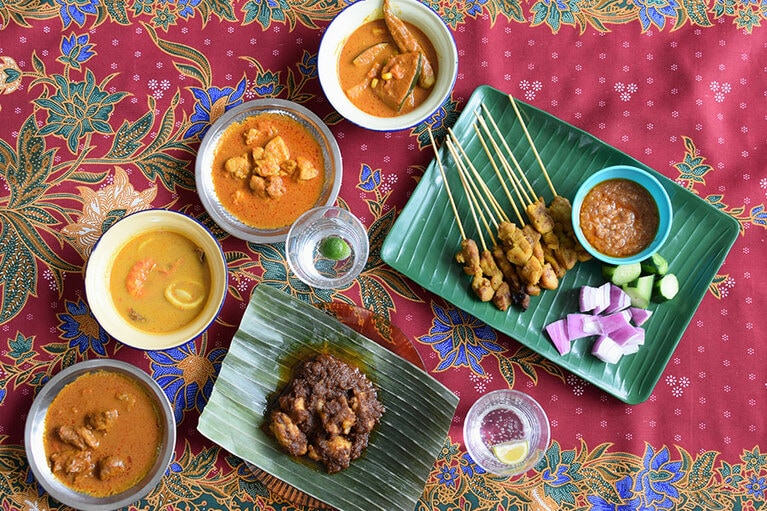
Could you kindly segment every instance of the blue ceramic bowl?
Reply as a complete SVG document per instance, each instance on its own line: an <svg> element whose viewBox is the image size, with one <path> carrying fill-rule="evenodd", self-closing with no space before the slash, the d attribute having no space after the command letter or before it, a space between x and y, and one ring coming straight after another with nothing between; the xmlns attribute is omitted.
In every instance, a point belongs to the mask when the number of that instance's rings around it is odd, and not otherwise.
<svg viewBox="0 0 767 511"><path fill-rule="evenodd" d="M671 202L666 191L661 183L647 171L635 167L624 165L619 165L603 169L589 176L580 186L574 198L572 206L572 222L577 239L588 252L595 258L603 262L617 265L622 264L628 264L644 260L659 250L666 240L670 232L673 214ZM590 244L581 229L580 222L580 212L585 197L594 187L601 183L613 179L626 179L637 183L648 191L656 203L659 216L659 225L654 238L650 244L638 253L625 257L614 257L601 253Z"/></svg>

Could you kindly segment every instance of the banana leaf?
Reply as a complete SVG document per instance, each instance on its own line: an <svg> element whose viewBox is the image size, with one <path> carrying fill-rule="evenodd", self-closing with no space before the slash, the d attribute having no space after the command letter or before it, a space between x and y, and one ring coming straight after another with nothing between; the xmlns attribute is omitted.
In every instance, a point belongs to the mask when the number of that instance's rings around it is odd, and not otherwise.
<svg viewBox="0 0 767 511"><path fill-rule="evenodd" d="M226 356L209 400L200 417L198 431L233 454L301 491L341 511L414 510L447 435L459 399L454 394L423 370L343 324L326 313L277 289L262 284L256 287ZM301 361L318 352L330 353L359 368L373 383L386 410L372 434L366 451L346 469L336 474L328 474L321 466L295 459L284 453L264 428L265 415L270 405L290 378L293 368Z"/></svg>

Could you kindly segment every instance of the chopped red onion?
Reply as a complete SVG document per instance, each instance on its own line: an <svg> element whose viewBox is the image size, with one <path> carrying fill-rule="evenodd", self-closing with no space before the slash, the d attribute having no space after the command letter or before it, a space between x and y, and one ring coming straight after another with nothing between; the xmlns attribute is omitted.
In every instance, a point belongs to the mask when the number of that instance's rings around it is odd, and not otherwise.
<svg viewBox="0 0 767 511"><path fill-rule="evenodd" d="M562 355L568 354L572 346L568 335L566 319L560 319L546 326L545 328L554 345L558 352Z"/></svg>
<svg viewBox="0 0 767 511"><path fill-rule="evenodd" d="M623 355L623 349L613 339L606 335L601 335L595 342L592 348L592 354L605 363L617 363Z"/></svg>

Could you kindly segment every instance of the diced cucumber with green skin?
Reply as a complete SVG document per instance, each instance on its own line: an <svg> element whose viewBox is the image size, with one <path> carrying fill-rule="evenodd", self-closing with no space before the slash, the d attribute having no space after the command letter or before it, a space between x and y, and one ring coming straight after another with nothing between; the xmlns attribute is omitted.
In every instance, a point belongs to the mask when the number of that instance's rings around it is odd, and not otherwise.
<svg viewBox="0 0 767 511"><path fill-rule="evenodd" d="M674 298L679 290L679 285L677 277L672 273L667 273L667 274L657 279L653 285L652 301L657 302L664 302Z"/></svg>
<svg viewBox="0 0 767 511"><path fill-rule="evenodd" d="M618 286L622 286L631 282L641 276L641 266L639 262L630 264L618 265L603 264L602 268L602 272L605 279Z"/></svg>
<svg viewBox="0 0 767 511"><path fill-rule="evenodd" d="M649 274L653 274L657 276L663 276L667 274L669 267L668 263L664 257L657 253L656 253L641 262L641 268L643 273Z"/></svg>
<svg viewBox="0 0 767 511"><path fill-rule="evenodd" d="M621 286L624 291L628 294L631 300L631 307L647 308L650 303L653 293L653 288L655 279L655 275L644 275L627 284Z"/></svg>

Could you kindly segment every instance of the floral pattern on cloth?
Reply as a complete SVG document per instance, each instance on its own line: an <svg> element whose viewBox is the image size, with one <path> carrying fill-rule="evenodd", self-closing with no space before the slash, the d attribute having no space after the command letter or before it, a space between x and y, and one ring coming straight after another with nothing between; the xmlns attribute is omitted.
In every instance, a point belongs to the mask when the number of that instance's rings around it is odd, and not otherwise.
<svg viewBox="0 0 767 511"><path fill-rule="evenodd" d="M316 48L325 26L348 2L248 0L239 3L204 0L105 2L98 0L57 0L53 2L0 2L0 227L0 412L28 407L37 391L57 372L83 359L127 357L150 372L171 400L182 439L161 485L130 508L294 510L293 504L274 498L242 461L201 440L194 429L253 286L266 282L308 302L340 301L357 304L404 325L433 375L447 384L459 383L467 399L496 386L546 388L546 394L573 398L584 415L610 407L583 382L404 278L380 260L382 243L430 159L429 129L441 140L455 122L472 88L490 78L528 101L562 111L576 123L588 109L581 85L561 100L556 91L584 68L539 43L554 37L588 46L588 37L607 38L616 33L639 46L668 38L641 57L652 62L691 38L715 34L705 41L747 40L755 61L764 53L767 6L764 0L657 1L559 0L482 0L429 2L462 43L462 68L456 91L429 119L402 134L355 134L328 105L318 85ZM353 151L345 155L346 180L339 204L359 215L369 230L371 254L363 273L344 290L320 290L307 287L288 271L283 244L263 245L235 241L212 222L196 198L193 163L198 145L212 123L228 110L251 99L275 97L311 106ZM596 440L580 432L566 442L564 417L554 423L555 438L542 460L528 474L510 479L489 475L464 452L457 420L428 479L418 510L488 509L597 510L759 510L767 507L767 454L761 453L763 436L731 438L721 445L690 449L683 441L641 441L640 434L595 432ZM82 286L83 266L100 235L122 217L147 208L175 208L203 222L224 245L229 272L228 305L208 332L191 342L170 350L137 354L110 338L93 317ZM726 164L715 149L738 152L694 120L685 132L641 146L627 134L614 139L665 166L666 175L741 223L741 238L763 237L766 228L764 164L742 170L749 195L724 180L744 161ZM0 427L0 501L4 509L62 509L33 480L22 445L23 424L5 423ZM598 119L592 124L600 137L602 125L619 126L635 111L654 107L653 81L634 71L626 60L620 73L592 76L598 104L622 119ZM757 84L714 79L693 50L692 82L703 83L704 93L671 117L698 116L705 102L727 107L723 119L764 108L764 94L736 101L736 87L758 88ZM689 360L707 351L702 341L695 350L676 357L660 386L666 404L650 403L653 412L666 405L676 417L706 403L706 395L693 394L693 380L705 386L715 378L690 374ZM474 51L487 37L473 39L472 32L483 30L516 35L515 46L496 50L503 59L527 52L556 62L547 81L534 74L543 64L507 69ZM747 277L729 265L709 286L707 314L725 316L734 292L744 302L758 301L757 291L741 291ZM738 150L743 157L764 155L755 142ZM221 51L223 39L237 36L238 50ZM759 369L749 369L746 380L764 385ZM764 412L745 412L757 429ZM729 333L717 330L717 342L734 344ZM373 153L395 143L403 148L381 156ZM739 134L751 142L755 137L744 121ZM674 148L661 158L652 153L660 144ZM700 317L694 333L707 329L709 317ZM742 328L746 334L760 331L750 319ZM723 383L725 400L737 383ZM659 437L655 425L641 431ZM612 416L631 413L613 406ZM693 423L690 437L705 428ZM733 256L745 262L748 249ZM734 354L721 364L737 365ZM749 50L736 56L745 62Z"/></svg>

